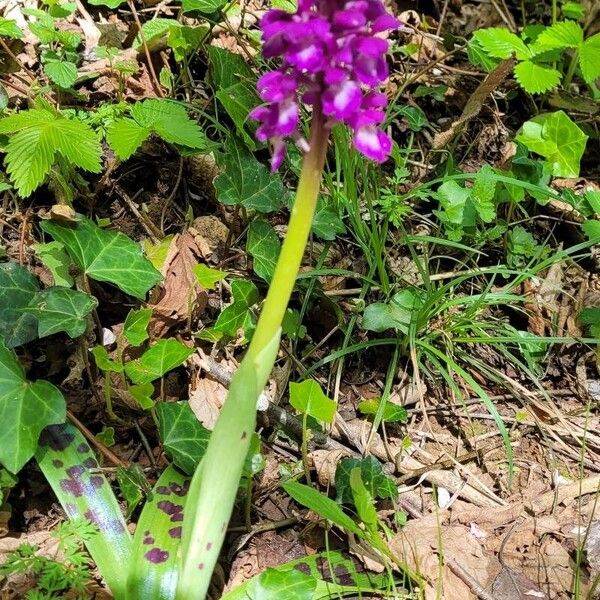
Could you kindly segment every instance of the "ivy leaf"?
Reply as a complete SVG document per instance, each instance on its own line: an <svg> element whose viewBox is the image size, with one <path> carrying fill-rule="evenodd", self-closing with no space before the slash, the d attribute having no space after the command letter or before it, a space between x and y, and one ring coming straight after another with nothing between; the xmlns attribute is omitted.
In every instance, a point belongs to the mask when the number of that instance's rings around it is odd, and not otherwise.
<svg viewBox="0 0 600 600"><path fill-rule="evenodd" d="M600 33L598 33L585 40L580 49L579 54L579 64L583 76L586 83L591 84L595 82L600 76Z"/></svg>
<svg viewBox="0 0 600 600"><path fill-rule="evenodd" d="M66 252L63 245L58 242L54 241L53 242L34 244L31 247L43 263L50 271L53 277L54 285L61 286L69 288L73 285L74 281L69 271L71 263L70 259Z"/></svg>
<svg viewBox="0 0 600 600"><path fill-rule="evenodd" d="M176 465L189 475L193 474L207 447L210 433L197 419L187 401L178 402L160 402L156 404L156 410L159 422L159 436L166 451Z"/></svg>
<svg viewBox="0 0 600 600"><path fill-rule="evenodd" d="M531 57L531 51L523 41L515 34L504 28L487 28L478 30L474 33L473 37L488 55L494 58L503 59L511 58L515 54L518 59L523 60Z"/></svg>
<svg viewBox="0 0 600 600"><path fill-rule="evenodd" d="M218 283L227 277L227 272L221 270L208 267L205 263L201 263L194 266L192 270L199 284L206 289L214 289Z"/></svg>
<svg viewBox="0 0 600 600"><path fill-rule="evenodd" d="M407 409L392 402L386 401L384 407L382 418L383 422L400 422L405 423L408 418ZM359 410L366 415L375 416L379 410L381 399L374 398L361 401L358 405Z"/></svg>
<svg viewBox="0 0 600 600"><path fill-rule="evenodd" d="M90 350L93 356L97 367L104 372L112 372L121 373L125 370L123 364L110 359L108 352L104 346L96 346Z"/></svg>
<svg viewBox="0 0 600 600"><path fill-rule="evenodd" d="M209 46L207 50L210 66L211 79L215 90L227 88L243 80L251 80L254 78L252 70L242 56L226 49L215 46Z"/></svg>
<svg viewBox="0 0 600 600"><path fill-rule="evenodd" d="M579 164L585 149L588 137L563 111L544 114L524 123L521 131L515 139L525 145L530 151L543 156L552 167L552 174L556 177L577 177L579 173Z"/></svg>
<svg viewBox="0 0 600 600"><path fill-rule="evenodd" d="M394 500L398 495L397 487L393 480L386 476L383 472L381 464L374 457L370 456L362 459L354 458L346 458L341 460L338 464L335 476L335 486L337 494L336 500L344 505L352 502L353 498L350 483L350 475L353 469L359 468L361 473L361 479L372 497L383 499L389 498Z"/></svg>
<svg viewBox="0 0 600 600"><path fill-rule="evenodd" d="M279 209L285 201L285 190L280 177L276 174L269 173L266 167L257 161L252 154L232 137L226 144L223 153L217 156L217 161L222 173L213 180L219 201L226 205L241 205L248 209L264 213L272 212Z"/></svg>
<svg viewBox="0 0 600 600"><path fill-rule="evenodd" d="M45 63L44 68L45 74L55 83L62 88L71 88L77 79L77 68L75 64L67 61L52 60Z"/></svg>
<svg viewBox="0 0 600 600"><path fill-rule="evenodd" d="M553 68L539 65L530 60L526 60L516 65L514 69L514 74L521 87L531 94L537 94L544 93L557 87L561 81L562 75L558 70Z"/></svg>
<svg viewBox="0 0 600 600"><path fill-rule="evenodd" d="M553 49L579 48L583 42L584 36L583 30L577 22L570 20L564 20L556 23L542 31L536 40L534 47L534 52L542 52Z"/></svg>
<svg viewBox="0 0 600 600"><path fill-rule="evenodd" d="M254 327L255 319L250 309L257 302L259 297L258 290L252 282L241 280L234 280L231 284L233 302L222 311L214 325L213 330L223 333L231 337L235 337L241 328L246 336Z"/></svg>
<svg viewBox="0 0 600 600"><path fill-rule="evenodd" d="M253 86L245 82L238 82L224 89L219 89L216 93L217 98L233 122L239 135L244 141L247 147L254 151L256 147L253 136L248 132L248 128L252 134L255 126L248 116L251 110L261 102Z"/></svg>
<svg viewBox="0 0 600 600"><path fill-rule="evenodd" d="M182 5L183 13L187 12L198 11L207 14L213 13L223 7L227 3L226 0L183 0Z"/></svg>
<svg viewBox="0 0 600 600"><path fill-rule="evenodd" d="M15 355L0 342L0 463L13 473L19 471L35 452L42 429L49 425L61 423L65 420L66 414L65 401L60 391L47 381L39 380L32 382L27 380L23 369Z"/></svg>
<svg viewBox="0 0 600 600"><path fill-rule="evenodd" d="M338 213L335 208L326 202L323 198L319 198L312 224L312 232L323 240L332 241L339 235L345 233L346 228Z"/></svg>
<svg viewBox="0 0 600 600"><path fill-rule="evenodd" d="M320 421L328 423L332 423L336 412L337 407L336 403L325 395L320 386L315 380L310 379L300 383L290 383L290 405L303 414L306 414Z"/></svg>
<svg viewBox="0 0 600 600"><path fill-rule="evenodd" d="M247 596L252 600L279 600L284 597L287 600L313 600L315 597L315 591L317 587L317 580L313 577L296 569L282 571L275 568L268 568L256 578L251 581L246 591Z"/></svg>
<svg viewBox="0 0 600 600"><path fill-rule="evenodd" d="M124 325L124 335L128 342L133 346L140 346L143 342L149 338L147 330L152 314L152 309L147 309L131 310L127 316Z"/></svg>
<svg viewBox="0 0 600 600"><path fill-rule="evenodd" d="M273 275L279 254L281 245L278 237L271 225L264 221L260 220L255 220L250 224L247 241L247 251L253 258L253 268L257 275L269 283Z"/></svg>
<svg viewBox="0 0 600 600"><path fill-rule="evenodd" d="M143 299L150 288L160 281L161 275L143 255L140 245L122 233L101 228L87 218L81 218L77 223L71 224L60 223L53 221L42 221L41 228L62 244L77 266L89 277L95 280L109 282L136 298Z"/></svg>
<svg viewBox="0 0 600 600"><path fill-rule="evenodd" d="M132 382L139 385L149 383L161 377L169 371L183 364L188 357L194 352L194 348L189 348L176 340L172 339L164 339L157 342L138 359L127 363L125 367L125 372Z"/></svg>
<svg viewBox="0 0 600 600"><path fill-rule="evenodd" d="M126 0L88 0L89 3L94 6L106 6L109 8L114 9L118 8L122 4L126 2Z"/></svg>

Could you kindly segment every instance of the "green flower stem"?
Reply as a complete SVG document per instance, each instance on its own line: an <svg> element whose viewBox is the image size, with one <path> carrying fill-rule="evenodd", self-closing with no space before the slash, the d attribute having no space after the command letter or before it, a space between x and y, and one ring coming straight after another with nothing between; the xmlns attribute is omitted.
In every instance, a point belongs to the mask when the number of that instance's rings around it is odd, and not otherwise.
<svg viewBox="0 0 600 600"><path fill-rule="evenodd" d="M319 111L314 111L313 118L310 151L305 155L295 202L293 206L288 229L258 323L248 351L232 378L228 395L212 433L205 454L192 479L184 510L183 530L179 558L180 564L176 600L202 600L206 596L212 573L225 537L227 526L233 508L256 420L256 404L277 358L282 321L293 290L310 231L318 197L328 138L328 130Z"/></svg>

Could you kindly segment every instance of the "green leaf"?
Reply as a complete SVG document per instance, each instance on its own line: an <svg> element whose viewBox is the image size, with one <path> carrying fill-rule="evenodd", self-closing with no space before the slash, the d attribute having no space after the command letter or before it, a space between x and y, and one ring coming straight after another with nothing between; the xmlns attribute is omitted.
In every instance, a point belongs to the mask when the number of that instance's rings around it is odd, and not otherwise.
<svg viewBox="0 0 600 600"><path fill-rule="evenodd" d="M227 3L226 0L182 0L182 8L184 13L195 11L198 11L207 14L213 13L223 7Z"/></svg>
<svg viewBox="0 0 600 600"><path fill-rule="evenodd" d="M104 346L96 346L90 351L94 358L97 367L104 372L111 372L122 373L124 370L124 365L113 360L109 356L108 352Z"/></svg>
<svg viewBox="0 0 600 600"><path fill-rule="evenodd" d="M136 385L129 386L128 391L131 396L136 400L142 409L149 410L154 407L154 400L151 398L154 393L154 386L151 382L146 384Z"/></svg>
<svg viewBox="0 0 600 600"><path fill-rule="evenodd" d="M555 177L577 177L579 173L579 164L585 149L588 137L562 110L552 113L546 113L524 123L521 131L516 137L517 141L521 142L531 151L544 157L552 166L552 172Z"/></svg>
<svg viewBox="0 0 600 600"><path fill-rule="evenodd" d="M89 4L96 6L106 6L112 9L115 9L127 1L125 0L88 0Z"/></svg>
<svg viewBox="0 0 600 600"><path fill-rule="evenodd" d="M508 263L512 266L519 266L522 262L522 257L529 258L533 258L537 253L539 249L539 245L531 233L521 226L517 225L508 231L507 236L507 241Z"/></svg>
<svg viewBox="0 0 600 600"><path fill-rule="evenodd" d="M537 94L544 93L557 87L561 81L562 75L558 70L553 68L539 65L530 60L526 60L516 65L514 69L514 74L521 87L531 94Z"/></svg>
<svg viewBox="0 0 600 600"><path fill-rule="evenodd" d="M217 98L233 122L239 135L243 139L246 146L252 150L256 148L253 136L254 131L256 128L253 121L250 121L248 116L251 110L261 103L254 86L245 82L238 82L226 88L219 89L216 93Z"/></svg>
<svg viewBox="0 0 600 600"><path fill-rule="evenodd" d="M252 154L241 145L235 138L231 137L225 146L223 153L217 156L217 161L222 173L215 178L214 185L220 202L226 205L241 205L248 209L266 213L280 209L285 201L285 190L279 175L269 173L266 167L257 161Z"/></svg>
<svg viewBox="0 0 600 600"><path fill-rule="evenodd" d="M519 60L527 59L531 56L531 52L524 42L515 34L504 28L487 28L478 30L473 35L473 37L488 55L494 58L503 59L509 59L514 53Z"/></svg>
<svg viewBox="0 0 600 600"><path fill-rule="evenodd" d="M77 79L77 68L75 64L67 61L53 60L45 63L44 68L45 74L55 83L62 88L71 88Z"/></svg>
<svg viewBox="0 0 600 600"><path fill-rule="evenodd" d="M221 270L208 267L205 263L201 263L194 266L193 269L194 274L199 284L206 289L214 289L218 283L226 278L228 274L227 272Z"/></svg>
<svg viewBox="0 0 600 600"><path fill-rule="evenodd" d="M336 500L341 503L348 504L352 502L353 498L350 482L351 472L355 469L359 469L362 481L372 498L387 499L396 499L398 495L397 487L393 480L386 476L383 472L381 464L374 457L370 456L362 459L354 458L346 458L341 460L338 464L335 476Z"/></svg>
<svg viewBox="0 0 600 600"><path fill-rule="evenodd" d="M403 116L406 120L411 131L419 132L429 122L425 114L420 108L412 106L403 106L398 110L398 114Z"/></svg>
<svg viewBox="0 0 600 600"><path fill-rule="evenodd" d="M583 231L591 242L598 244L600 244L600 222L595 220L586 220L581 226Z"/></svg>
<svg viewBox="0 0 600 600"><path fill-rule="evenodd" d="M108 143L119 159L126 160L131 157L151 133L151 129L140 126L135 120L125 117L114 120L107 128L106 137Z"/></svg>
<svg viewBox="0 0 600 600"><path fill-rule="evenodd" d="M537 37L534 47L534 51L541 52L554 49L579 48L583 41L584 37L583 30L577 22L569 20L558 22L547 28Z"/></svg>
<svg viewBox="0 0 600 600"><path fill-rule="evenodd" d="M49 426L42 433L36 458L43 473L70 519L90 522L98 528L98 533L85 541L86 547L114 596L124 598L126 577L131 558L132 548L131 539L115 496L95 457L93 452L79 431L69 424Z"/></svg>
<svg viewBox="0 0 600 600"><path fill-rule="evenodd" d="M71 260L65 251L64 246L58 242L54 241L43 244L33 244L31 247L43 263L50 271L53 277L54 285L70 288L74 282L73 278L70 273Z"/></svg>
<svg viewBox="0 0 600 600"><path fill-rule="evenodd" d="M192 476L207 447L210 433L198 420L187 401L178 402L160 402L156 404L156 410L159 422L159 435L165 450L176 466Z"/></svg>
<svg viewBox="0 0 600 600"><path fill-rule="evenodd" d="M485 223L492 223L496 218L496 208L494 204L497 182L497 178L493 168L486 164L476 174L470 193L470 199L481 219Z"/></svg>
<svg viewBox="0 0 600 600"><path fill-rule="evenodd" d="M77 266L89 277L95 280L109 282L136 298L143 299L150 288L160 281L161 275L143 255L140 245L120 232L102 229L86 218L82 218L76 224L67 224L44 220L41 224L42 229L62 244Z"/></svg>
<svg viewBox="0 0 600 600"><path fill-rule="evenodd" d="M136 384L142 384L149 383L161 377L169 371L183 364L190 355L194 352L194 348L189 348L176 340L172 339L161 339L144 353L139 359L129 362L125 366L125 372L131 381Z"/></svg>
<svg viewBox="0 0 600 600"><path fill-rule="evenodd" d="M238 302L234 302L223 309L216 321L212 329L217 332L221 332L231 337L236 337L239 330L243 330L245 337L248 338L249 333L254 329L255 323L255 319L252 313L246 304Z"/></svg>
<svg viewBox="0 0 600 600"><path fill-rule="evenodd" d="M400 292L396 293L388 303L375 303L367 306L363 314L363 321L362 325L365 330L370 331L382 332L391 329L395 329L405 334L407 333L413 314L420 306L422 302L420 297L415 290L406 289Z"/></svg>
<svg viewBox="0 0 600 600"><path fill-rule="evenodd" d="M60 391L50 383L44 380L28 381L23 369L14 353L6 348L0 341L0 463L10 471L14 473L18 472L33 455L37 447L40 433L45 426L63 422L66 416L64 399Z"/></svg>
<svg viewBox="0 0 600 600"><path fill-rule="evenodd" d="M167 45L173 50L173 56L177 62L183 62L187 55L199 48L203 40L208 34L209 30L208 27L200 27L180 26L171 28L167 41ZM166 71L168 72L170 76L170 71Z"/></svg>
<svg viewBox="0 0 600 600"><path fill-rule="evenodd" d="M561 11L566 18L578 20L583 19L585 15L585 7L581 3L577 2L564 2L561 7Z"/></svg>
<svg viewBox="0 0 600 600"><path fill-rule="evenodd" d="M465 210L466 204L470 196L470 192L453 180L447 180L438 189L437 196L444 211L444 222L447 222L463 226L465 219Z"/></svg>
<svg viewBox="0 0 600 600"><path fill-rule="evenodd" d="M297 502L345 530L362 537L363 532L350 517L345 514L336 502L312 488L294 481L287 481L281 485L287 493Z"/></svg>
<svg viewBox="0 0 600 600"><path fill-rule="evenodd" d="M130 310L125 320L123 333L130 345L138 347L149 338L147 329L152 316L152 309L146 309Z"/></svg>
<svg viewBox="0 0 600 600"><path fill-rule="evenodd" d="M310 379L300 383L290 383L290 405L303 414L307 414L316 419L328 423L332 423L334 419L337 407L336 403L325 395L320 386L315 380Z"/></svg>
<svg viewBox="0 0 600 600"><path fill-rule="evenodd" d="M600 33L598 33L585 40L579 51L579 64L584 80L590 85L600 78Z"/></svg>
<svg viewBox="0 0 600 600"><path fill-rule="evenodd" d="M313 600L315 591L317 586L317 580L313 577L295 569L286 571L282 571L275 568L266 568L257 578L253 579L246 591L247 596L252 600L280 600L284 598L287 600Z"/></svg>
<svg viewBox="0 0 600 600"><path fill-rule="evenodd" d="M383 422L399 422L406 423L408 418L408 414L405 408L394 403L385 400L385 404L382 418ZM358 409L365 415L373 416L377 414L380 406L381 399L369 399L361 401L358 405Z"/></svg>
<svg viewBox="0 0 600 600"><path fill-rule="evenodd" d="M222 89L230 87L242 80L246 80L250 81L254 80L254 75L252 70L245 59L241 55L216 46L209 46L207 50L210 66L211 80L215 89Z"/></svg>
<svg viewBox="0 0 600 600"><path fill-rule="evenodd" d="M246 250L253 258L253 268L256 274L269 283L273 275L279 254L281 245L278 237L271 225L264 221L260 220L254 220L249 227Z"/></svg>
<svg viewBox="0 0 600 600"><path fill-rule="evenodd" d="M126 518L129 519L135 509L143 499L145 490L150 487L142 469L137 464L133 464L126 468L121 466L117 467L116 476L121 493L127 504L127 509Z"/></svg>
<svg viewBox="0 0 600 600"><path fill-rule="evenodd" d="M15 39L19 39L24 37L24 33L18 26L16 20L8 19L4 17L0 17L0 36Z"/></svg>
<svg viewBox="0 0 600 600"><path fill-rule="evenodd" d="M467 45L467 53L469 61L475 66L483 68L486 72L492 72L498 65L501 60L490 57L476 39L472 38Z"/></svg>
<svg viewBox="0 0 600 600"><path fill-rule="evenodd" d="M354 503L359 517L369 530L376 531L378 527L378 520L377 513L373 504L373 500L362 480L360 467L356 467L351 470L349 480Z"/></svg>
<svg viewBox="0 0 600 600"><path fill-rule="evenodd" d="M149 47L153 47L158 38L162 38L168 34L170 30L181 26L179 22L173 19L159 17L146 21L142 26L142 34L145 41ZM143 50L142 36L138 33L134 41L133 46L138 51Z"/></svg>
<svg viewBox="0 0 600 600"><path fill-rule="evenodd" d="M184 505L190 480L171 465L160 475L143 509L138 522L133 542L133 554L127 584L128 592L124 597L131 600L152 599L174 599L178 573L178 549L180 545L181 527L185 510Z"/></svg>
<svg viewBox="0 0 600 600"><path fill-rule="evenodd" d="M332 241L338 236L346 232L346 228L336 209L320 197L318 200L312 225L312 232L323 240Z"/></svg>

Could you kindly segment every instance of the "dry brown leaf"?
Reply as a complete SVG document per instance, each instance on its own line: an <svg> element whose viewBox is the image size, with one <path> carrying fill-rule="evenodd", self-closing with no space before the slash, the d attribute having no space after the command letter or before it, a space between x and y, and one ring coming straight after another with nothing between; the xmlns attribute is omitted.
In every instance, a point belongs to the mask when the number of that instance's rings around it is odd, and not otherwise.
<svg viewBox="0 0 600 600"><path fill-rule="evenodd" d="M195 314L201 313L206 306L208 299L208 292L200 286L193 272L193 267L203 258L195 239L189 232L185 231L181 234L176 235L171 242L167 256L161 270L163 277L161 298L156 303L149 305L153 310L153 316L149 329L152 337L162 337L172 327L188 320Z"/></svg>
<svg viewBox="0 0 600 600"><path fill-rule="evenodd" d="M189 404L197 418L207 429L212 430L227 396L228 391L226 387L217 381L209 377L202 377L195 382L194 389L190 389L189 396Z"/></svg>
<svg viewBox="0 0 600 600"><path fill-rule="evenodd" d="M196 241L202 252L205 258L208 258L226 245L230 233L229 229L223 222L213 215L206 215L195 219L190 231L195 237Z"/></svg>
<svg viewBox="0 0 600 600"><path fill-rule="evenodd" d="M344 448L332 449L334 450L324 449L318 449L313 451L308 454L308 458L314 467L317 473L317 477L320 485L326 488L333 485L338 462L343 458L351 456L350 452Z"/></svg>
<svg viewBox="0 0 600 600"><path fill-rule="evenodd" d="M404 561L409 568L423 579L423 590L426 600L441 598L445 600L475 600L476 597L468 585L463 582L446 564L453 559L484 589L489 589L494 579L501 570L501 565L497 558L484 550L479 540L463 525L439 525L436 521L436 514L431 516L411 521L390 541L390 548L396 557Z"/></svg>
<svg viewBox="0 0 600 600"><path fill-rule="evenodd" d="M508 568L504 567L493 583L492 592L494 600L533 600L538 599L543 600L549 598L538 586L525 576Z"/></svg>

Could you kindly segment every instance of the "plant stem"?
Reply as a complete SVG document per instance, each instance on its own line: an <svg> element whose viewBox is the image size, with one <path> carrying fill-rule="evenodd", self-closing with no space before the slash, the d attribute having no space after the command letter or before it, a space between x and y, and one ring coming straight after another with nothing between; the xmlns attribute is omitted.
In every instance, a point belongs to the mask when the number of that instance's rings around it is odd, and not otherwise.
<svg viewBox="0 0 600 600"><path fill-rule="evenodd" d="M568 91L568 88L572 81L579 59L579 53L576 49L571 57L571 60L569 64L569 67L564 79L563 86L566 91Z"/></svg>

